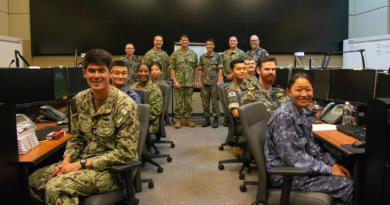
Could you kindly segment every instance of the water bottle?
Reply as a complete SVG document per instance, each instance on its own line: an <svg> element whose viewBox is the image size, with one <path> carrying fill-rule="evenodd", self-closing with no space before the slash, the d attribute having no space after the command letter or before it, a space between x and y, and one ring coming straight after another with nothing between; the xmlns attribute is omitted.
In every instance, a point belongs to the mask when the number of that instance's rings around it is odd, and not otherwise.
<svg viewBox="0 0 390 205"><path fill-rule="evenodd" d="M343 110L343 120L342 125L351 124L352 124L351 117L352 113L352 109L350 104L349 102L345 102L345 104Z"/></svg>

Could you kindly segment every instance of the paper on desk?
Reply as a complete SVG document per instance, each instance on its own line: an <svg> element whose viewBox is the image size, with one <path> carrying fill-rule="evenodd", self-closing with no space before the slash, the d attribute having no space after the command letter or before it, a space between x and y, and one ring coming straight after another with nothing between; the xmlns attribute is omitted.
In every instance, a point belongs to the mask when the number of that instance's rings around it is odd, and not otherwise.
<svg viewBox="0 0 390 205"><path fill-rule="evenodd" d="M336 130L336 125L328 124L314 124L313 127L313 131L319 131L332 130Z"/></svg>

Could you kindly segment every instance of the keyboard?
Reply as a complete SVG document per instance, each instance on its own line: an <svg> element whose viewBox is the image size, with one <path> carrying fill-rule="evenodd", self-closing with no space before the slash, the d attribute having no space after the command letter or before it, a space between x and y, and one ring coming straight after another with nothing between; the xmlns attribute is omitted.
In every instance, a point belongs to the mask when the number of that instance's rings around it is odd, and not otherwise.
<svg viewBox="0 0 390 205"><path fill-rule="evenodd" d="M357 138L361 141L365 141L366 137L366 130L363 129L357 126L349 124L345 124L347 125L343 125L337 126L337 130L342 132L346 134Z"/></svg>
<svg viewBox="0 0 390 205"><path fill-rule="evenodd" d="M46 126L40 129L35 131L35 133L39 142L40 141L46 140L46 137L49 133L58 131L62 129L62 128L66 128L69 126L67 125L59 125L55 126Z"/></svg>

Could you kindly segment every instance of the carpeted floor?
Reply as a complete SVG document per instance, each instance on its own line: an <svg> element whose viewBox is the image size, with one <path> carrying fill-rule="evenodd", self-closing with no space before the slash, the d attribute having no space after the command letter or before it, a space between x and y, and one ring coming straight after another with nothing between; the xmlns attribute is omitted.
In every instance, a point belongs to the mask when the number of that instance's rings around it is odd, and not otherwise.
<svg viewBox="0 0 390 205"><path fill-rule="evenodd" d="M148 205L154 204L165 205L219 205L248 205L255 201L257 187L252 186L248 186L248 192L242 193L239 188L243 181L239 180L238 173L241 164L226 164L224 170L218 170L218 161L221 160L234 158L230 147L225 147L225 151L219 151L218 147L225 141L228 131L227 127L220 126L216 130L210 127L202 128L201 125L203 121L200 119L195 119L196 127L194 128L183 126L179 129L174 129L172 124L166 126L167 137L166 140L173 140L177 146L173 149L168 145L158 145L162 154L170 154L174 160L168 164L167 159L157 159L164 169L164 173L157 173L157 168L147 163L142 169L142 178L150 178L154 180L155 185L154 189L149 189L147 184L143 184L143 191L137 194L141 204ZM250 174L246 173L246 180L257 180L256 170L253 168Z"/></svg>

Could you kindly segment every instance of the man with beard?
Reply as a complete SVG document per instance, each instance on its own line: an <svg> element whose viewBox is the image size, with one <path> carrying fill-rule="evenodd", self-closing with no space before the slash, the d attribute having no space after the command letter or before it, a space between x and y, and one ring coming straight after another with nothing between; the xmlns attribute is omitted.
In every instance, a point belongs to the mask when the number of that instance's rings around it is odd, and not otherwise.
<svg viewBox="0 0 390 205"><path fill-rule="evenodd" d="M266 107L268 114L272 115L275 110L288 101L288 98L286 94L285 90L279 87L274 87L271 85L275 82L276 76L276 67L277 61L275 57L270 56L266 56L259 59L257 66L257 72L259 75L259 83L256 90L250 91L252 96L253 101L243 99L243 104L247 104L253 102L262 102ZM245 97L245 93L243 96Z"/></svg>
<svg viewBox="0 0 390 205"><path fill-rule="evenodd" d="M260 42L260 40L258 36L254 35L253 34L250 38L250 44L252 49L247 51L246 54L246 55L251 57L255 59L255 60L257 63L259 59L264 56L268 56L270 54L264 49L263 49L259 46Z"/></svg>

